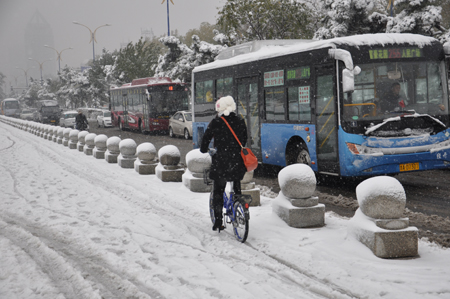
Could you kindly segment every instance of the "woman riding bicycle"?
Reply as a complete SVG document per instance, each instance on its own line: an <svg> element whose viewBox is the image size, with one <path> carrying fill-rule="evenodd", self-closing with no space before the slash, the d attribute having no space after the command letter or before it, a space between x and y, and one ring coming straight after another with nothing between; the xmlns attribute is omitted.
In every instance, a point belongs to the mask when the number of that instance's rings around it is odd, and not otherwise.
<svg viewBox="0 0 450 299"><path fill-rule="evenodd" d="M244 120L235 114L236 106L234 100L230 95L219 99L216 103L217 116L210 122L207 129L204 134L200 149L202 153L208 152L210 142L214 137L214 147L217 151L212 157L212 162L209 177L214 181L213 188L213 201L215 220L213 231L219 230L219 232L224 229L223 222L223 195L227 181L234 181L234 194L241 194L241 186L240 182L243 178L247 170L240 153L241 147L222 118L224 117L236 134L243 146L245 146L247 139L247 128Z"/></svg>

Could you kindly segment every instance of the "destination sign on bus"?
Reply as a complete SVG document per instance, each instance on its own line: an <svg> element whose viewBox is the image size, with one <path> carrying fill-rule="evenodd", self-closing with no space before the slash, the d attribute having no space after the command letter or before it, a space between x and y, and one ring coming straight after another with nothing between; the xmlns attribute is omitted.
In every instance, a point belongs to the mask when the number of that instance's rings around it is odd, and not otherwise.
<svg viewBox="0 0 450 299"><path fill-rule="evenodd" d="M287 80L300 79L309 79L310 77L310 67L308 66L306 67L301 67L294 69L288 70L287 73Z"/></svg>
<svg viewBox="0 0 450 299"><path fill-rule="evenodd" d="M422 49L418 48L385 48L383 49L375 49L369 50L369 53L370 59L383 59L402 58L406 59L411 58L423 57L423 54Z"/></svg>
<svg viewBox="0 0 450 299"><path fill-rule="evenodd" d="M264 75L264 87L268 87L284 85L284 70L276 70L278 71L265 72Z"/></svg>

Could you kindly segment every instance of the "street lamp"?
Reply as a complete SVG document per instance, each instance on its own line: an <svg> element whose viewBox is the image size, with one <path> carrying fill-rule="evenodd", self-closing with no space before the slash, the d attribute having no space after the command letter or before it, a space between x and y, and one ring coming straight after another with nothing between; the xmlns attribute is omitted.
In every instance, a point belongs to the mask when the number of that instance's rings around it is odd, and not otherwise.
<svg viewBox="0 0 450 299"><path fill-rule="evenodd" d="M50 46L46 45L43 46L54 50L55 50L57 54L57 59L59 63L59 71L57 72L60 72L60 68L61 54L62 52L69 49L74 49L71 47L67 48L60 51L58 51L54 48Z"/></svg>
<svg viewBox="0 0 450 299"><path fill-rule="evenodd" d="M24 73L26 81L26 87L28 87L28 81L27 77L28 77L27 73L29 69L25 70L21 68L17 67L15 68L21 70L24 72ZM32 68L34 68L33 66Z"/></svg>
<svg viewBox="0 0 450 299"><path fill-rule="evenodd" d="M169 0L167 0L167 19L168 32L168 36L170 36L170 29L169 16ZM163 0L161 4L163 4L166 0ZM171 0L170 1L174 6L174 4L172 0Z"/></svg>
<svg viewBox="0 0 450 299"><path fill-rule="evenodd" d="M38 63L40 68L41 84L42 86L43 84L43 73L42 75L43 69L43 65L45 62L52 61L49 59L50 60L46 60L42 62L40 62L34 59L30 58L27 59L32 60Z"/></svg>
<svg viewBox="0 0 450 299"><path fill-rule="evenodd" d="M95 61L95 50L94 45L96 41L97 43L95 36L96 32L99 28L107 26L112 26L109 24L105 24L98 27L94 30L93 31L88 27L85 25L75 21L72 22L75 24L80 25L87 28L90 32L91 38L89 42L89 43L92 42L93 46L93 61Z"/></svg>

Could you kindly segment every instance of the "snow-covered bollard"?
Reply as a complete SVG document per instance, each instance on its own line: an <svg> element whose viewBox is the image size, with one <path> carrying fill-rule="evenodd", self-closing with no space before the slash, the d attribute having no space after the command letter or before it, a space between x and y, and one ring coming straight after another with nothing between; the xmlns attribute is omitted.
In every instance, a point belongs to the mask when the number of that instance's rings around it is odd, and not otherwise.
<svg viewBox="0 0 450 299"><path fill-rule="evenodd" d="M316 186L316 179L313 171L307 164L293 164L282 169L278 175L278 179L281 191L274 201L272 205L273 212L286 222L289 226L297 228L319 227L324 225L325 205L318 203L318 197L313 196Z"/></svg>
<svg viewBox="0 0 450 299"><path fill-rule="evenodd" d="M252 172L246 172L243 179L241 181L241 188L242 194L246 194L251 196L252 198L252 202L251 200L250 206L259 206L260 204L260 189L255 187L256 186L255 182L252 182L254 171L250 171Z"/></svg>
<svg viewBox="0 0 450 299"><path fill-rule="evenodd" d="M199 149L194 149L186 154L186 160L187 168L185 172L182 176L182 181L185 186L189 189L194 192L210 192L212 188L212 185L206 185L203 178L204 170L210 168L211 164L211 156L207 153L201 153Z"/></svg>
<svg viewBox="0 0 450 299"><path fill-rule="evenodd" d="M49 129L52 127L49 125L44 125L44 133L42 137L47 140L48 139Z"/></svg>
<svg viewBox="0 0 450 299"><path fill-rule="evenodd" d="M94 140L95 147L93 150L93 157L97 159L103 159L105 158L105 154L107 147L106 143L107 143L108 138L106 135L102 134L98 135L97 135Z"/></svg>
<svg viewBox="0 0 450 299"><path fill-rule="evenodd" d="M57 142L58 144L62 144L63 143L63 139L64 131L65 129L61 127L61 128L58 129L57 134Z"/></svg>
<svg viewBox="0 0 450 299"><path fill-rule="evenodd" d="M349 232L354 235L357 239L371 249L376 256L382 258L395 258L416 256L418 253L418 231L416 227L409 227L409 218L403 218L404 211L406 206L406 195L403 187L399 181L392 177L382 176L367 179L359 184L356 189L356 195L359 206L354 216L349 222Z"/></svg>
<svg viewBox="0 0 450 299"><path fill-rule="evenodd" d="M78 133L78 141L77 145L78 151L82 152L84 151L85 141L85 137L90 133L87 131L82 131Z"/></svg>
<svg viewBox="0 0 450 299"><path fill-rule="evenodd" d="M181 155L179 150L176 146L172 145L166 145L159 149L158 154L159 162L155 170L157 177L164 182L182 182L182 176L186 170L179 164Z"/></svg>
<svg viewBox="0 0 450 299"><path fill-rule="evenodd" d="M109 163L117 163L117 160L120 153L119 145L122 139L116 136L114 136L107 139L107 150L105 153L105 160Z"/></svg>
<svg viewBox="0 0 450 299"><path fill-rule="evenodd" d="M59 128L61 127L57 126L56 126L54 127L53 128L52 141L56 143L57 143L58 133Z"/></svg>
<svg viewBox="0 0 450 299"><path fill-rule="evenodd" d="M48 139L50 141L54 140L53 139L53 129L55 128L54 126L50 126L48 130L47 140Z"/></svg>
<svg viewBox="0 0 450 299"><path fill-rule="evenodd" d="M71 130L69 134L69 140L68 145L69 149L77 149L78 138L79 130L73 129L75 130Z"/></svg>
<svg viewBox="0 0 450 299"><path fill-rule="evenodd" d="M155 174L155 169L158 163L156 156L157 152L155 147L151 142L146 142L139 145L136 150L137 154L137 158L134 163L134 168L137 173L144 175L151 174Z"/></svg>
<svg viewBox="0 0 450 299"><path fill-rule="evenodd" d="M62 142L64 146L68 146L70 131L73 129L69 128L65 128L67 129L64 129L63 134L63 140Z"/></svg>
<svg viewBox="0 0 450 299"><path fill-rule="evenodd" d="M93 155L93 150L95 146L95 137L98 136L94 133L90 133L85 136L85 143L83 151L85 155Z"/></svg>
<svg viewBox="0 0 450 299"><path fill-rule="evenodd" d="M134 163L136 159L136 151L137 145L135 141L132 139L128 138L121 141L120 140L119 147L120 153L117 159L118 163L119 166L123 168L134 168Z"/></svg>

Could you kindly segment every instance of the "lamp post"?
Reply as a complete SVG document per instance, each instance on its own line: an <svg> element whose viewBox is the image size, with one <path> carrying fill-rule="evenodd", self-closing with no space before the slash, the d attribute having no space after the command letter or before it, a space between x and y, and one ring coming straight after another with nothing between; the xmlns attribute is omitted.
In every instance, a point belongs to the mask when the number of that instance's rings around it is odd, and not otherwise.
<svg viewBox="0 0 450 299"><path fill-rule="evenodd" d="M99 28L107 26L112 26L109 24L105 24L98 27L94 30L93 31L87 26L78 22L74 21L72 22L75 24L80 25L86 28L90 31L91 38L89 42L89 43L92 42L93 46L93 61L95 61L95 50L94 45L96 41L97 43L95 36L96 32Z"/></svg>
<svg viewBox="0 0 450 299"><path fill-rule="evenodd" d="M30 58L27 59L32 60L38 63L40 68L41 84L42 86L43 84L43 73L42 75L43 69L43 65L45 62L52 61L49 59L50 60L46 60L42 62L40 62L34 59Z"/></svg>
<svg viewBox="0 0 450 299"><path fill-rule="evenodd" d="M59 68L58 72L60 72L60 66L61 56L62 52L69 49L73 49L72 47L66 48L60 51L58 51L54 48L50 46L46 45L43 46L54 50L55 50L57 54L57 59L59 64Z"/></svg>
<svg viewBox="0 0 450 299"><path fill-rule="evenodd" d="M168 31L168 36L170 36L170 29L169 16L169 0L167 0L167 17ZM163 0L161 4L163 4L166 0ZM174 4L172 0L171 0L170 1L174 6Z"/></svg>
<svg viewBox="0 0 450 299"><path fill-rule="evenodd" d="M26 81L26 87L28 87L28 81L27 77L28 77L27 73L29 69L25 70L21 68L17 67L15 68L21 70L24 72L24 73Z"/></svg>

